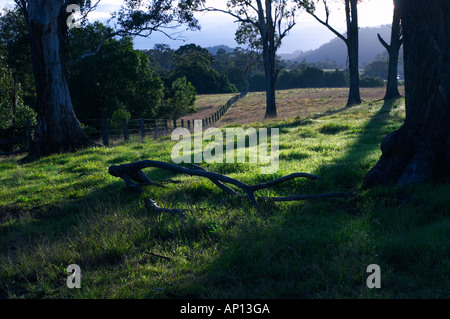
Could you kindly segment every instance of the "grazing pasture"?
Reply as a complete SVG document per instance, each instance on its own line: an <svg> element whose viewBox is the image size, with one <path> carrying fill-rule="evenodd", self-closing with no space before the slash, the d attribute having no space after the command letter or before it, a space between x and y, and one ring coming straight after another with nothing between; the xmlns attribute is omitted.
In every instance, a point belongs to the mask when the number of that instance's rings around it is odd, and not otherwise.
<svg viewBox="0 0 450 319"><path fill-rule="evenodd" d="M383 91L362 90L363 105L345 108L346 91L338 88L278 91L279 119L263 122L264 106L262 93L251 93L236 104L220 122L222 127L231 126L278 128L280 132L280 170L272 175L261 175L257 164L202 164L206 169L239 179L249 184L264 182L296 171L319 175L323 179L316 181L297 179L259 192L260 196L283 196L331 192L356 192L351 199L329 199L276 203L262 200L256 208L244 197L230 197L210 181L197 177L175 175L154 168L145 171L154 180L173 179L182 183L145 187L145 193L140 195L124 189L124 182L108 174L108 166L148 159L171 162L171 149L175 144L169 137L141 140L137 138L111 148L90 148L75 153L55 155L28 164L18 165L19 156L1 157L0 165L0 298L449 298L450 276L450 184L424 184L405 187L380 187L368 190L361 189L362 178L380 157L379 145L384 136L401 126L405 116L404 99L382 102ZM69 289L66 284L69 264L78 264L81 270L81 289ZM158 213L144 203L146 198L154 199L160 207L184 209L185 221L166 213ZM381 270L381 289L367 288L367 266L378 264ZM205 102L203 112L215 102ZM210 97L199 97L198 102L205 101Z"/></svg>

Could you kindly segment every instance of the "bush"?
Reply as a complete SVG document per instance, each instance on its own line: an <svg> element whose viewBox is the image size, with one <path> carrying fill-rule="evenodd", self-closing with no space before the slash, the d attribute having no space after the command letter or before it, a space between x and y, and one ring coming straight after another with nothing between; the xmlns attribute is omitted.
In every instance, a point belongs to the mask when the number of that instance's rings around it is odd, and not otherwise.
<svg viewBox="0 0 450 319"><path fill-rule="evenodd" d="M385 86L385 82L383 79L376 77L366 76L362 76L360 79L360 87L381 87Z"/></svg>
<svg viewBox="0 0 450 319"><path fill-rule="evenodd" d="M187 81L186 77L182 77L177 79L173 82L170 90L166 93L166 97L163 105L160 110L160 116L164 117L168 117L172 119L176 119L190 113L197 111L195 107L196 95L197 93L195 87L191 83Z"/></svg>

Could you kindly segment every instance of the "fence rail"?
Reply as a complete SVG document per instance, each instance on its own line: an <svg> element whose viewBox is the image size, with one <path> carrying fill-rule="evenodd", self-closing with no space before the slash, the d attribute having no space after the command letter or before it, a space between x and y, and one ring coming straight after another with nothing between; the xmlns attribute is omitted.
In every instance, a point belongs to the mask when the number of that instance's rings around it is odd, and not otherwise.
<svg viewBox="0 0 450 319"><path fill-rule="evenodd" d="M123 120L119 122L109 119L103 118L101 119L88 119L80 121L85 125L85 133L92 139L101 140L102 144L106 146L110 146L110 140L118 140L122 139L128 141L131 136L140 136L141 138L152 137L156 139L160 137L169 135L170 132L179 127L186 128L190 130L194 130L194 120L188 120L180 119L176 120L162 119L143 119ZM244 92L233 97L209 116L201 119L203 130L211 127L223 117L232 105L240 99L246 96L248 92Z"/></svg>
<svg viewBox="0 0 450 319"><path fill-rule="evenodd" d="M194 129L194 120L187 120L181 119L177 120L159 119L136 119L119 122L104 118L100 119L89 119L81 120L85 134L92 140L100 140L104 146L110 146L110 140L123 140L128 141L130 136L151 137L155 139L169 135L170 132L179 127L186 128L190 130ZM0 151L10 146L26 143L26 149L16 150L4 152L0 152L0 156L29 152L32 140L32 128L28 119L24 128L2 130L0 136ZM232 105L240 99L246 96L248 92L244 92L233 97L209 116L201 119L203 130L211 127L223 117ZM20 136L20 134L25 134L25 136ZM5 138L2 136L10 136Z"/></svg>
<svg viewBox="0 0 450 319"><path fill-rule="evenodd" d="M1 130L0 134L2 137L0 137L0 150L3 150L9 146L26 143L26 148L24 149L0 152L0 156L10 155L24 153L28 152L30 148L32 139L32 132L31 134L32 129L29 118L26 121L26 126L21 128L13 128ZM25 136L20 136L20 134L25 134ZM3 137L4 136L12 136L10 137Z"/></svg>

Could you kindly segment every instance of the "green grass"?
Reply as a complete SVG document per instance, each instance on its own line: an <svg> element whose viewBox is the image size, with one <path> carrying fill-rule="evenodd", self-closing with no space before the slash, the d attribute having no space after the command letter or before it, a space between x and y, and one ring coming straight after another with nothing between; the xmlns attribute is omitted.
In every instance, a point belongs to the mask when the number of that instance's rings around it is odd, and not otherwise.
<svg viewBox="0 0 450 319"><path fill-rule="evenodd" d="M245 198L230 198L209 181L150 169L145 171L154 179L176 179L183 182L162 188L148 186L142 197L124 190L124 183L108 174L108 166L147 159L171 162L170 153L174 143L168 138L155 141L132 141L113 148L93 148L70 154L54 155L26 165L17 164L18 157L0 159L0 298L448 298L450 259L450 185L427 183L403 188L389 187L361 190L362 178L380 157L379 144L383 137L400 126L404 118L404 101L400 99L394 103L372 102L335 113L317 114L312 119L300 118L247 125L254 127L275 127L280 129L280 171L272 176L260 175L258 164L202 164L209 170L223 173L249 183L261 182L294 172L306 172L322 176L321 181L294 180L258 194L278 196L340 191L356 191L355 198L283 203L262 202L256 209ZM160 206L186 209L184 225L177 216L156 213L144 205L145 196L154 199ZM83 288L71 290L66 287L67 266L74 263L81 267ZM381 265L382 289L368 289L366 267L371 264ZM150 256L148 252L168 256L171 260Z"/></svg>

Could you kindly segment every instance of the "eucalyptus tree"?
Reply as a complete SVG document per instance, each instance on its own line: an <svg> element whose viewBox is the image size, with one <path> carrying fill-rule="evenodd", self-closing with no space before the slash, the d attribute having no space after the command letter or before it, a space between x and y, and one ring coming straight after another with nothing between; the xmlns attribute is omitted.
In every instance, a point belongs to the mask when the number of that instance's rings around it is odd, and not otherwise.
<svg viewBox="0 0 450 319"><path fill-rule="evenodd" d="M281 45L282 41L296 24L297 19L301 9L305 7L309 8L310 1L294 0L228 0L225 9L215 7L211 7L204 5L200 10L207 11L222 12L235 18L239 25L236 35L237 42L241 44L247 44L251 49L259 51L263 60L265 75L266 101L266 107L265 118L271 118L277 116L275 85L279 70L276 69L276 54Z"/></svg>
<svg viewBox="0 0 450 319"><path fill-rule="evenodd" d="M346 44L348 56L350 83L350 87L347 106L361 104L359 76L359 38L358 15L358 4L362 0L316 0L307 7L307 11L320 23L325 26ZM347 31L345 35L337 31L329 22L331 12L330 7L330 2L341 2L345 5L346 27ZM320 17L317 12L317 6L320 1L323 5L325 13L325 17Z"/></svg>
<svg viewBox="0 0 450 319"><path fill-rule="evenodd" d="M97 7L99 1L85 0L14 0L24 15L29 34L30 50L37 95L36 111L38 115L38 123L28 159L30 159L55 153L75 150L93 145L91 141L86 137L74 112L69 91L66 69L66 44L68 32L71 27L82 27L85 20L86 15ZM190 10L192 1L188 0L172 1L154 0L150 1L138 0L124 0L122 7L113 17L117 23L115 34L122 35L149 36L154 32L162 32L170 36L169 31L181 25L186 25L191 29L198 29L197 21ZM78 10L82 18L77 19Z"/></svg>
<svg viewBox="0 0 450 319"><path fill-rule="evenodd" d="M450 177L450 108L450 2L446 0L425 1L421 0L399 0L403 39L405 78L405 90L406 118L402 127L385 137L381 145L382 155L378 163L367 175L365 179L365 187L391 183L402 185L426 181L430 179L441 180Z"/></svg>
<svg viewBox="0 0 450 319"><path fill-rule="evenodd" d="M394 0L393 22L391 32L391 42L389 45L378 33L378 38L380 42L386 49L388 53L389 57L388 80L386 92L384 99L386 100L398 98L401 96L399 92L398 85L398 68L399 52L403 42L401 31L400 16L400 7L398 3L398 0Z"/></svg>

